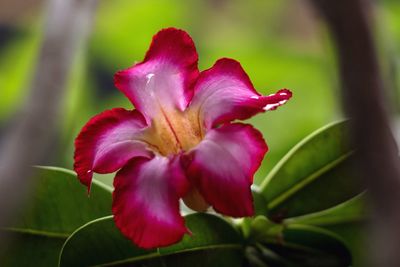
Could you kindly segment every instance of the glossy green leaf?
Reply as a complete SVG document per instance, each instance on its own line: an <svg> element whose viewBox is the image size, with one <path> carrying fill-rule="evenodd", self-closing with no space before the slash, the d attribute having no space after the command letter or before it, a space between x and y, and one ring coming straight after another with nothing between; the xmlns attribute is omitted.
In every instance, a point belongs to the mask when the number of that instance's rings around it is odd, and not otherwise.
<svg viewBox="0 0 400 267"><path fill-rule="evenodd" d="M15 238L3 254L1 253L0 266L5 267L21 267L19 266L39 267L56 266L59 252L66 238L59 238L52 236L18 233L13 233L13 238Z"/></svg>
<svg viewBox="0 0 400 267"><path fill-rule="evenodd" d="M342 238L344 242L351 252L353 260L353 267L364 267L365 265L366 254L366 249L365 245L368 240L369 234L367 231L367 222L350 222L348 223L344 223L340 225L332 225L325 228L332 232L333 232Z"/></svg>
<svg viewBox="0 0 400 267"><path fill-rule="evenodd" d="M304 224L318 226L333 232L341 237L346 245L351 251L353 258L353 266L357 266L359 267L364 266L363 258L364 258L363 244L365 236L365 227L368 216L365 205L365 194L361 194L353 198L332 208L319 212L303 216L288 219L284 221L284 224Z"/></svg>
<svg viewBox="0 0 400 267"><path fill-rule="evenodd" d="M349 199L363 191L358 178L354 171L352 161L354 152L350 146L347 139L347 122L337 122L324 127L311 134L294 147L276 166L267 177L261 186L261 191L268 204L267 205L268 210L267 214L269 218L275 221L281 221L282 219L306 214L323 210L332 207Z"/></svg>
<svg viewBox="0 0 400 267"><path fill-rule="evenodd" d="M264 240L275 241L283 231L286 225L294 225L316 226L329 231L340 237L340 238L352 254L353 266L359 267L364 266L364 257L363 244L365 236L365 224L368 217L365 205L365 193L363 193L347 201L329 209L314 213L302 216L290 218L285 220L280 224L274 223L263 216L257 216L251 223L250 227L251 234L250 238L254 240ZM258 248L253 248L251 257L255 257L259 260L257 255L262 254ZM279 257L280 261L285 260Z"/></svg>
<svg viewBox="0 0 400 267"><path fill-rule="evenodd" d="M144 250L137 247L129 240L125 238L115 226L114 222L111 216L92 221L76 231L65 243L60 256L60 267L99 266L160 266L164 267L171 266L188 266L192 267L201 266L215 267L232 266L241 266L243 249L243 241L239 233L227 222L223 219L214 215L197 213L189 215L185 217L187 227L191 230L192 236L186 235L181 242L171 246L163 248L150 250Z"/></svg>
<svg viewBox="0 0 400 267"><path fill-rule="evenodd" d="M276 232L275 238L269 238L263 241L257 246L258 252L258 257L264 262L273 266L292 267L345 267L350 266L352 259L349 251L341 238L337 235L331 232L321 228L313 226L301 225L297 225L293 224L283 228L281 232Z"/></svg>
<svg viewBox="0 0 400 267"><path fill-rule="evenodd" d="M34 266L56 266L62 245L70 234L77 228L86 223L96 218L105 216L111 214L111 189L96 181L93 181L90 197L88 197L85 186L81 185L73 172L65 169L50 167L38 167L36 175L33 177L36 181L36 187L32 195L32 199L30 205L27 210L15 225L2 229L14 234L15 240L5 253L6 257L5 262L0 266L31 266L34 262Z"/></svg>
<svg viewBox="0 0 400 267"><path fill-rule="evenodd" d="M304 224L317 226L322 227L327 227L334 226L351 223L364 222L366 219L367 215L365 207L365 194L363 193L349 200L331 208L318 212L297 217L295 217L284 220L284 224Z"/></svg>

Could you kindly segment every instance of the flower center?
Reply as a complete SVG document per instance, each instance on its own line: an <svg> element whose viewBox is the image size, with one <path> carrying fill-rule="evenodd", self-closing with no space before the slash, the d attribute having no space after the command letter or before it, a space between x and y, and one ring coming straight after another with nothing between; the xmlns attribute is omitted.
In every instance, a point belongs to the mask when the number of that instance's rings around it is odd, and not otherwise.
<svg viewBox="0 0 400 267"><path fill-rule="evenodd" d="M151 127L148 130L146 138L149 143L155 147L161 155L166 156L179 153L182 151L187 151L196 146L203 138L204 129L198 118L198 113L188 109L186 111L182 112L178 110L168 110L170 111L161 110L160 115L153 119Z"/></svg>
<svg viewBox="0 0 400 267"><path fill-rule="evenodd" d="M200 122L198 110L188 109L183 112L176 110L165 112L167 111L161 109L159 116L153 119L152 122L151 127L145 132L146 140L152 147L162 155L165 156L176 154L187 151L191 149L201 142L204 136L204 128ZM191 209L201 212L205 211L210 206L193 185L191 188L183 198L184 203Z"/></svg>

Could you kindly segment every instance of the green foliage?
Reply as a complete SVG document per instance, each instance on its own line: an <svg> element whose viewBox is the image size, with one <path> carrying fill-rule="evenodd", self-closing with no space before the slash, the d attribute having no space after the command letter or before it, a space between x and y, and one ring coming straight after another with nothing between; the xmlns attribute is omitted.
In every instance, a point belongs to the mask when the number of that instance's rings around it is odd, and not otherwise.
<svg viewBox="0 0 400 267"><path fill-rule="evenodd" d="M5 262L0 266L55 266L57 263L57 256L65 240L75 229L88 222L99 217L109 215L111 211L111 189L104 185L94 180L92 186L91 194L89 198L86 192L86 188L79 183L74 173L65 169L49 167L37 167L35 177L33 177L36 188L32 195L33 198L27 210L15 225L2 229L11 233L16 233L14 243L9 247L5 253L6 257Z"/></svg>
<svg viewBox="0 0 400 267"><path fill-rule="evenodd" d="M273 251L287 262L287 266L300 266L309 267L313 266L326 267L349 266L351 263L351 256L348 250L339 236L332 233L324 229L316 227L304 225L294 225L294 224L285 227L280 236L274 240L270 240L262 243L262 245Z"/></svg>
<svg viewBox="0 0 400 267"><path fill-rule="evenodd" d="M353 169L352 160L354 151L350 146L347 139L347 122L339 122L324 127L308 136L294 147L274 168L262 184L260 190L266 201L268 209L268 216L271 220L280 221L285 218L297 216L314 212L329 208L349 199L361 192L362 190L359 179Z"/></svg>
<svg viewBox="0 0 400 267"><path fill-rule="evenodd" d="M185 216L186 224L193 234L184 236L181 242L167 247L150 250L140 249L122 235L115 226L112 216L108 216L111 210L111 188L94 179L91 195L87 197L86 188L79 183L74 173L64 169L49 167L38 167L35 179L37 185L30 208L23 215L18 223L2 230L15 234L15 243L7 249L5 262L1 264L6 267L29 266L56 266L58 261L60 267L77 266L185 266L289 267L335 267L362 266L362 241L366 216L363 195L356 195L363 191L350 167L353 151L346 141L347 122L338 122L319 129L294 147L278 164L260 187L254 186L252 189L257 217L244 219L234 225L229 221L215 215L198 213Z"/></svg>
<svg viewBox="0 0 400 267"><path fill-rule="evenodd" d="M243 220L243 232L253 244L259 244L250 248L246 251L247 260L254 266L348 266L352 261L355 266L362 266L362 246L366 216L363 195L358 195L362 190L358 177L353 173L351 161L354 152L348 144L347 135L347 122L338 122L322 128L311 134L293 148L275 167L260 187L253 187L253 193L256 212L259 216L252 220ZM293 226L296 230L293 233L303 236L305 240L297 239L295 247L288 238L292 233ZM322 253L316 251L328 244L335 244L336 248L331 248ZM334 255L324 255L326 251ZM299 245L299 249L293 249ZM267 263L271 265L262 265Z"/></svg>
<svg viewBox="0 0 400 267"><path fill-rule="evenodd" d="M99 266L158 266L163 267L172 266L189 266L193 267L200 266L220 267L227 266L241 266L243 246L243 241L240 235L231 225L221 218L213 215L205 214L193 214L185 217L187 226L193 234L190 236L186 235L181 242L168 247L150 250L145 250L135 247L132 242L123 237L114 224L112 217L106 217L91 222L78 229L65 243L60 256L60 267Z"/></svg>
<svg viewBox="0 0 400 267"><path fill-rule="evenodd" d="M352 257L342 237L328 230L311 225L290 223L292 224L276 224L270 221L265 216L258 216L251 224L250 240L252 240L253 245L251 250L248 250L246 256L252 262L261 262L269 264L272 266L302 266L306 267L317 266L348 266L351 262Z"/></svg>
<svg viewBox="0 0 400 267"><path fill-rule="evenodd" d="M340 236L353 255L353 260L354 266L363 266L364 249L363 244L364 240L366 219L368 217L365 205L365 194L361 194L332 208L315 213L309 214L303 216L287 219L282 223L287 224L303 224L321 227L330 231Z"/></svg>
<svg viewBox="0 0 400 267"><path fill-rule="evenodd" d="M291 218L284 220L284 224L290 224L294 223L299 224L305 224L323 227L327 227L350 223L355 223L364 221L366 217L365 202L365 192L349 200L331 208L318 212L296 217Z"/></svg>

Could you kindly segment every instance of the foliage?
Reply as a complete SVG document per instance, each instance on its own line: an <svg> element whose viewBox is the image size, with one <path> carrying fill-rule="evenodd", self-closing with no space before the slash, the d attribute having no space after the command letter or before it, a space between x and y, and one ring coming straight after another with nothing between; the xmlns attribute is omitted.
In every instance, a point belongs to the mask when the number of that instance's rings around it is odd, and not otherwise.
<svg viewBox="0 0 400 267"><path fill-rule="evenodd" d="M91 197L87 196L85 188L78 183L75 174L71 171L59 168L49 167L38 167L34 179L36 185L36 189L32 196L33 198L28 210L23 212L23 215L16 224L1 230L14 233L15 239L14 241L4 254L6 256L4 266L29 266L33 263L37 266L56 266L60 249L67 238L75 229L86 223L99 217L109 215L111 211L111 189L101 183L94 181L92 188Z"/></svg>
<svg viewBox="0 0 400 267"><path fill-rule="evenodd" d="M38 167L36 179L38 184L30 210L26 212L19 223L2 230L15 233L17 238L12 246L8 249L6 261L2 266L29 266L34 262L36 266L129 266L275 266L292 267L290 266L319 267L362 266L359 249L365 217L362 189L345 162L351 159L353 153L346 140L346 130L347 122L339 122L324 127L307 137L292 149L276 166L260 187L253 190L255 204L257 213L255 217L235 221L212 214L197 213L186 215L185 220L193 234L185 236L182 241L172 246L151 250L144 250L136 247L118 231L114 224L113 217L109 216L111 203L111 188L94 179L91 196L86 196L85 188L79 184L73 172L64 169L49 167Z"/></svg>

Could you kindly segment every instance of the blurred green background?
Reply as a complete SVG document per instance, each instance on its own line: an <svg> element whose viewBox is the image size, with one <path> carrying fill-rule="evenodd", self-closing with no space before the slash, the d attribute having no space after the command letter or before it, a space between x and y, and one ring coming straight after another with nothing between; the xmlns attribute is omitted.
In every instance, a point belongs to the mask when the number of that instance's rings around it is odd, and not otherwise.
<svg viewBox="0 0 400 267"><path fill-rule="evenodd" d="M152 37L159 29L171 26L184 29L192 36L198 49L200 70L209 68L219 57L231 57L241 62L259 92L269 94L281 88L289 88L295 94L290 102L278 110L259 115L250 120L264 135L270 150L256 176L256 183L260 182L277 162L295 143L314 130L327 123L341 118L340 102L334 52L330 39L323 25L305 0L252 0L248 1L234 0L209 0L205 1L185 0L102 0L99 5L87 50L80 52L68 81L68 88L61 125L59 146L44 163L72 169L73 155L73 140L88 119L103 110L118 107L132 108L131 103L113 86L113 74L118 70L126 68L143 59ZM15 4L7 10L1 9L8 1L0 0L0 13L0 131L4 131L22 104L35 68L35 63L42 34L44 6L42 1L32 0ZM394 104L398 102L400 31L400 2L396 0L385 0L375 4L376 39L380 48L381 62ZM113 175L100 178L110 182Z"/></svg>

